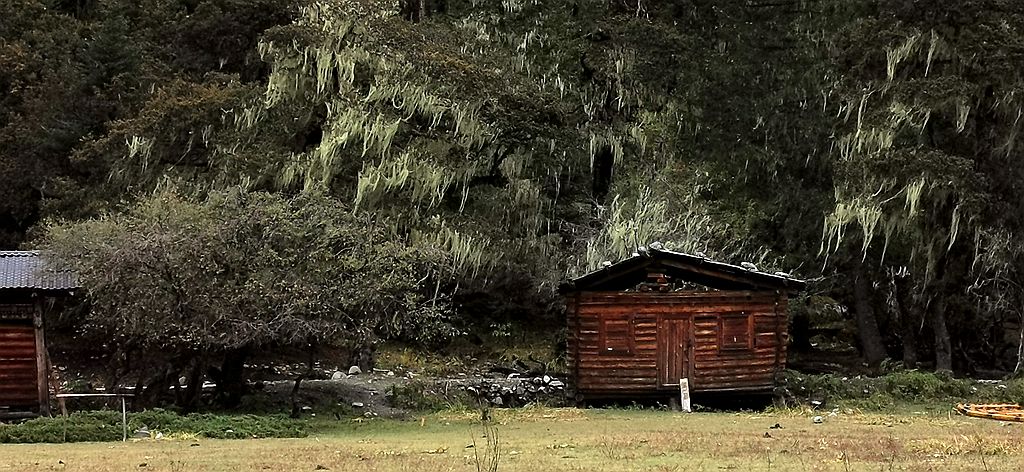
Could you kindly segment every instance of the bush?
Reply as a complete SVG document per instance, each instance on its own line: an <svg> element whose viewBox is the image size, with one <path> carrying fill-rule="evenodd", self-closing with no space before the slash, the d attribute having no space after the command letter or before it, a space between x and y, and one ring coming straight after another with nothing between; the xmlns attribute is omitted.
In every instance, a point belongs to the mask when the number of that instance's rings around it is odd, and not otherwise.
<svg viewBox="0 0 1024 472"><path fill-rule="evenodd" d="M787 372L786 383L789 392L802 401L823 400L833 405L837 403L869 410L890 410L901 405L927 403L950 404L961 402L986 403L995 402L1014 402L1024 404L1024 380L1011 380L1001 382L954 378L950 376L915 370L902 370L889 373L880 377L868 377L860 376L840 378L832 374L814 375Z"/></svg>
<svg viewBox="0 0 1024 472"><path fill-rule="evenodd" d="M281 416L194 414L182 416L170 411L156 409L130 414L128 420L129 434L144 425L154 434L158 431L166 435L184 434L202 437L223 439L304 437L306 433L301 422ZM18 424L0 424L0 443L47 443L97 441L116 441L122 438L123 430L121 414L114 411L74 412L67 417L41 417Z"/></svg>
<svg viewBox="0 0 1024 472"><path fill-rule="evenodd" d="M881 378L884 391L902 400L914 400L934 398L944 391L944 382L934 374L912 370L891 373Z"/></svg>
<svg viewBox="0 0 1024 472"><path fill-rule="evenodd" d="M62 417L53 418L43 417L33 419L20 424L0 424L0 443L51 443L67 441L72 442L95 441L113 441L122 439L121 413L110 411L95 411L93 412L78 412L68 416L66 423Z"/></svg>
<svg viewBox="0 0 1024 472"><path fill-rule="evenodd" d="M431 383L423 381L416 381L403 385L394 385L387 393L388 401L393 407L416 411L435 411L465 408L472 403L467 395L460 389L454 389L447 395L437 390L437 386Z"/></svg>

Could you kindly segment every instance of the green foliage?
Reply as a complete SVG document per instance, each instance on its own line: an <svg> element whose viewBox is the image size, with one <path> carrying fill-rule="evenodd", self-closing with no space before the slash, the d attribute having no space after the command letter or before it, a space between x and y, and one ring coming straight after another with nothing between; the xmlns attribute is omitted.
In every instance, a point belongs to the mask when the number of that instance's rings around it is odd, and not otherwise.
<svg viewBox="0 0 1024 472"><path fill-rule="evenodd" d="M149 431L159 431L166 435L175 433L194 434L202 437L218 439L285 438L305 437L307 433L302 422L288 418L282 415L222 415L207 413L195 413L183 416L169 411L154 409L133 414L129 416L130 425L135 428L145 425Z"/></svg>
<svg viewBox="0 0 1024 472"><path fill-rule="evenodd" d="M455 334L448 299L439 287L446 279L444 253L428 246L409 246L394 238L386 222L356 214L333 198L312 193L292 197L240 189L208 192L205 197L188 197L169 185L123 211L80 222L49 225L43 245L56 259L74 268L84 288L89 311L75 323L79 339L95 340L120 355L111 356L111 370L121 372L107 382L136 381L147 389L141 401L147 406L157 404L178 377L201 379L205 375L213 375L219 387L218 400L228 407L237 402L244 386L243 370L246 357L256 351L295 348L308 350L324 345L353 348L389 338L424 344L441 344ZM175 391L175 401L184 408L195 408L200 390Z"/></svg>
<svg viewBox="0 0 1024 472"><path fill-rule="evenodd" d="M148 264L181 279L135 291L104 286L140 309L155 310L154 320L117 323L127 335L155 345L171 341L153 327L168 322L172 333L226 333L223 339L198 335L174 341L191 349L325 338L403 337L441 344L460 326L560 320L552 289L558 280L624 257L656 240L671 248L813 277L826 268L814 294L851 305L850 277L868 277L877 316L893 341L914 338L928 355L936 337L928 330L946 323L967 352L955 354L957 368L1009 367L1009 340L997 327L1018 321L1024 299L1018 199L1021 79L1018 63L1024 7L1002 0L982 0L959 4L825 0L817 3L545 1L488 2L453 0L412 13L398 0L241 0L57 2L18 0L0 6L0 180L0 246L13 247L42 219L64 218L70 231L52 230L70 246L80 244L71 231L95 232L123 246L174 242L144 235L161 210L182 214L165 222L181 236L197 230L199 245L180 245ZM360 256L345 260L309 235L323 230L344 232L343 241L386 241L387 253L364 252L381 270L360 271ZM191 207L236 187L274 194L258 204ZM167 179L181 182L191 204L155 205L153 195ZM94 330L112 332L114 307L98 303ZM123 208L150 213L75 224ZM137 261L104 267L124 277ZM361 281L334 285L323 281L353 274ZM296 207L318 199L331 202L302 213ZM181 280L212 281L206 290L180 284ZM213 230L217 218L248 223ZM307 244L316 249L311 260L298 254ZM134 301L142 294L158 296L145 306ZM324 227L299 224L302 217L324 222ZM174 302L176 285L190 304ZM811 313L846 318L847 311ZM387 296L371 301L379 284Z"/></svg>
<svg viewBox="0 0 1024 472"><path fill-rule="evenodd" d="M79 223L50 226L46 247L75 268L87 290L91 309L85 321L87 327L143 348L202 351L266 345L297 345L310 342L359 343L374 334L436 336L443 328L444 304L424 298L429 289L419 277L439 260L428 249L410 248L388 238L383 226L353 215L338 202L311 194L291 199L264 193L236 190L212 193L203 200L191 200L167 188L123 213Z"/></svg>
<svg viewBox="0 0 1024 472"><path fill-rule="evenodd" d="M975 403L1006 402L1021 403L1024 382L1019 380L993 381L980 382L972 379L956 378L915 370L900 370L877 377L858 376L854 377L842 377L833 374L811 375L793 372L788 372L786 376L787 389L798 399L804 402L815 400L825 402L825 408L842 407L854 407L870 410L888 410L914 405L930 405L946 409L960 402Z"/></svg>
<svg viewBox="0 0 1024 472"><path fill-rule="evenodd" d="M425 381L413 381L403 384L395 384L386 393L389 404L394 407L413 411L426 412L456 409L464 409L470 406L472 402L468 395L460 389L455 389L447 393L437 383Z"/></svg>
<svg viewBox="0 0 1024 472"><path fill-rule="evenodd" d="M225 439L278 438L294 438L306 436L303 423L280 416L193 414L182 416L172 412L157 409L128 414L129 435L144 425L154 436L158 431L168 437L175 435L192 435L206 438ZM121 412L109 411L72 412L68 417L41 417L17 424L0 424L0 443L48 443L98 441L121 441L123 433Z"/></svg>
<svg viewBox="0 0 1024 472"><path fill-rule="evenodd" d="M968 398L971 394L971 381L967 379L943 378L933 373L910 370L908 371L900 371L888 374L884 377L883 386L884 390L894 397L901 399L925 399L949 397L960 398Z"/></svg>

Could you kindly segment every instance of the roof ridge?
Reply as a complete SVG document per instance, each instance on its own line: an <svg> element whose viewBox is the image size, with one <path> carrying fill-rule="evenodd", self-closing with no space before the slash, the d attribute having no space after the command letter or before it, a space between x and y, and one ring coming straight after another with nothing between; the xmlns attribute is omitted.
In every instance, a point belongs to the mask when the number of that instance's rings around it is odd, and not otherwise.
<svg viewBox="0 0 1024 472"><path fill-rule="evenodd" d="M0 257L26 257L39 256L41 251L35 250L27 250L23 251L17 250L9 250L7 251L0 251Z"/></svg>

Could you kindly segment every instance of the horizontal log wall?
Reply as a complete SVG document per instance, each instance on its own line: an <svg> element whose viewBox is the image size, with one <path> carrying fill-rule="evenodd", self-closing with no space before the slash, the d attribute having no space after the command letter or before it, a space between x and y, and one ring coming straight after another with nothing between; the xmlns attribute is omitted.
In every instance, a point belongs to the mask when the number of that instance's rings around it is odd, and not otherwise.
<svg viewBox="0 0 1024 472"><path fill-rule="evenodd" d="M585 293L573 294L567 301L569 329L568 351L577 393L585 397L589 395L666 394L672 388L661 385L658 379L658 336L659 320L684 319L688 321L687 358L687 374L693 391L740 390L766 389L772 387L776 371L785 366L786 321L786 296L762 292L673 292L669 293L615 292ZM610 323L618 328L620 320L632 322L634 339L631 351L609 350L602 328Z"/></svg>
<svg viewBox="0 0 1024 472"><path fill-rule="evenodd" d="M37 380L37 369L35 329L30 324L25 326L0 324L0 407L19 407L38 406L39 398Z"/></svg>

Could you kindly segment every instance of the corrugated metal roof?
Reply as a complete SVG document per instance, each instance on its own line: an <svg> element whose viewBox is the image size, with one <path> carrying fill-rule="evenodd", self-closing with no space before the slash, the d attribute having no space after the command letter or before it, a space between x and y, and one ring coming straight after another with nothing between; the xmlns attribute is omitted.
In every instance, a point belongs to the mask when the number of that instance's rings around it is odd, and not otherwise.
<svg viewBox="0 0 1024 472"><path fill-rule="evenodd" d="M0 289L70 290L78 288L77 278L70 270L59 268L47 267L46 258L38 251L0 251Z"/></svg>

